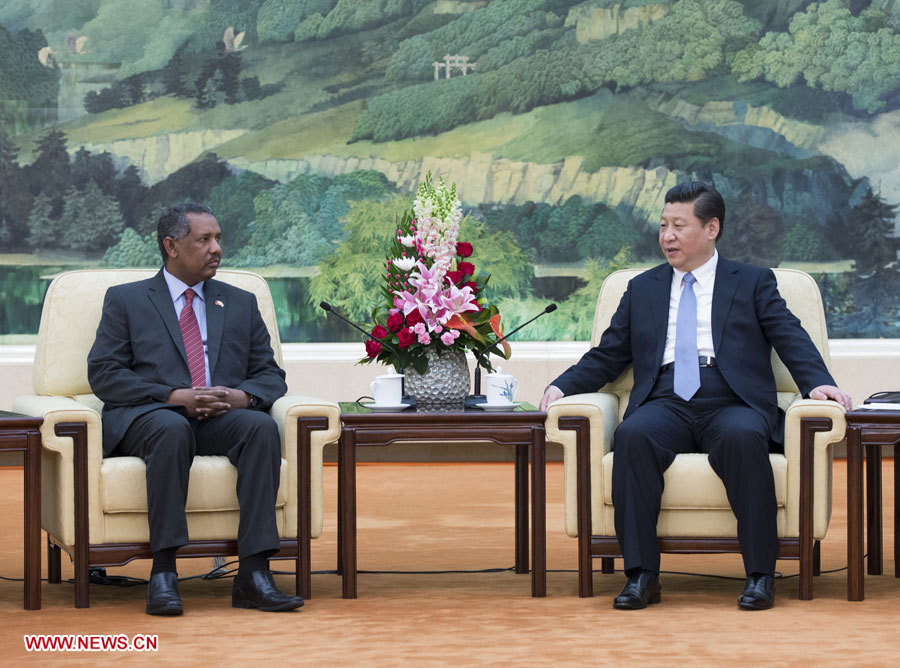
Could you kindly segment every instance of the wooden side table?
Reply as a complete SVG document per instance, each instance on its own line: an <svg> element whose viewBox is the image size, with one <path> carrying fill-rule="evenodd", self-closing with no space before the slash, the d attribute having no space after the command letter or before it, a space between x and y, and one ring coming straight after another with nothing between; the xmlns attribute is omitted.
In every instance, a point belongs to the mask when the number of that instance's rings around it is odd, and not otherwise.
<svg viewBox="0 0 900 668"><path fill-rule="evenodd" d="M436 441L483 441L516 446L515 473L515 567L517 573L527 573L529 569L528 546L528 459L531 454L531 547L532 597L546 597L546 528L545 413L535 410L514 410L499 412L487 412L479 410L440 412L417 412L413 410L394 412L374 412L354 404L342 404L342 431L339 446L338 534L339 554L339 570L342 575L342 594L344 598L357 598L356 485L356 448L361 447L386 446L397 442Z"/></svg>
<svg viewBox="0 0 900 668"><path fill-rule="evenodd" d="M863 477L862 472L863 446L866 450L866 494L868 557L868 574L881 574L883 570L881 446L894 445L894 477L895 489L894 534L895 577L900 577L900 522L897 511L898 507L896 490L900 487L900 476L897 465L897 457L900 450L900 410L858 409L846 413L848 540L848 600L859 601L864 600L863 547Z"/></svg>
<svg viewBox="0 0 900 668"><path fill-rule="evenodd" d="M43 420L0 410L0 451L17 452L24 452L24 607L28 610L41 609L41 452L42 444L40 430Z"/></svg>

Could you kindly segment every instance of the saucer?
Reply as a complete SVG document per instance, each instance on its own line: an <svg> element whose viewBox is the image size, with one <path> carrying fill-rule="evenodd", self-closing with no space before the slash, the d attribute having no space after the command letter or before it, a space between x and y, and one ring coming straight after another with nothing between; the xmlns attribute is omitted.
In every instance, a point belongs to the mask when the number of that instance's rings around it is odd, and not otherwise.
<svg viewBox="0 0 900 668"><path fill-rule="evenodd" d="M521 405L521 402L513 402L497 404L492 404L487 402L475 404L477 407L487 411L496 411L511 410Z"/></svg>
<svg viewBox="0 0 900 668"><path fill-rule="evenodd" d="M359 404L364 407L376 412L394 412L406 409L410 407L410 404L402 403L394 405L384 404L377 404L373 402L367 402Z"/></svg>

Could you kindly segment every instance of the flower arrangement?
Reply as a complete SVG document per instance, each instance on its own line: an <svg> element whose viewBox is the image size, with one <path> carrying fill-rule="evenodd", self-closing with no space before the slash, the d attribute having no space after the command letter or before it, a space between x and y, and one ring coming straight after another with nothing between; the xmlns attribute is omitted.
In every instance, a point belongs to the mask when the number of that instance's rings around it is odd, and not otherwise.
<svg viewBox="0 0 900 668"><path fill-rule="evenodd" d="M448 188L441 178L436 184L429 173L419 188L411 211L407 211L397 224L396 237L385 265L385 281L381 289L387 303L374 309L372 336L365 344L367 356L361 359L360 364L376 360L426 373L428 364L427 351L442 353L472 349L478 351L483 367L491 368L486 354L491 353L510 358L510 348L506 341L497 343L502 336L498 308L488 304L484 293L490 274L478 270L470 259L474 251L473 244L457 240L462 213L455 184Z"/></svg>

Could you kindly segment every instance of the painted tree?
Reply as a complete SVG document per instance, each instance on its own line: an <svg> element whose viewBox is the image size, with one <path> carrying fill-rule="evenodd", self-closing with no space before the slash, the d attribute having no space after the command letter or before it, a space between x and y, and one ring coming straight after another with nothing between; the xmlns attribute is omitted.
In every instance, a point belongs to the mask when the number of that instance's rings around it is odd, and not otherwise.
<svg viewBox="0 0 900 668"><path fill-rule="evenodd" d="M142 237L133 229L126 227L118 244L108 249L101 261L101 265L116 267L157 267L160 263L160 256L155 234L150 234Z"/></svg>
<svg viewBox="0 0 900 668"><path fill-rule="evenodd" d="M829 91L848 93L851 97L854 107L871 113L883 108L888 95L900 89L900 35L888 16L881 10L869 8L854 16L841 0L829 0L821 3L810 3L805 12L798 12L791 18L787 32L769 32L757 43L751 43L734 57L732 68L742 82L762 77L783 89L801 80L808 86Z"/></svg>
<svg viewBox="0 0 900 668"><path fill-rule="evenodd" d="M65 133L57 129L51 129L38 140L38 154L36 159L26 170L29 186L33 195L44 193L50 197L53 204L53 217L58 218L62 211L63 203L63 196L71 181L71 172L68 152L66 147L67 139Z"/></svg>
<svg viewBox="0 0 900 668"><path fill-rule="evenodd" d="M44 249L54 247L61 247L63 242L61 236L62 230L59 219L53 217L53 200L48 194L42 193L35 198L28 220L29 233L26 240L29 247L33 249Z"/></svg>
<svg viewBox="0 0 900 668"><path fill-rule="evenodd" d="M842 336L871 338L900 336L900 275L896 266L897 252L893 237L896 206L887 203L869 188L861 202L852 209L848 217L849 230L843 240L855 259L855 270L850 275L842 297L838 301L843 305L836 317L835 328Z"/></svg>
<svg viewBox="0 0 900 668"><path fill-rule="evenodd" d="M128 227L136 227L138 222L138 209L141 202L146 195L147 189L142 180L136 166L130 164L124 171L116 183L116 189L115 196L119 203L124 223Z"/></svg>
<svg viewBox="0 0 900 668"><path fill-rule="evenodd" d="M186 73L184 60L180 51L176 52L163 69L162 76L163 83L166 94L181 98L189 96L188 89L185 83L184 78Z"/></svg>
<svg viewBox="0 0 900 668"><path fill-rule="evenodd" d="M257 33L260 41L291 41L295 30L298 24L305 16L305 6L306 2L294 0L266 0L259 9L257 13Z"/></svg>
<svg viewBox="0 0 900 668"><path fill-rule="evenodd" d="M81 146L71 159L71 182L76 188L83 190L91 180L98 185L106 195L114 195L117 190L117 172L111 154L105 151L98 154L91 153Z"/></svg>
<svg viewBox="0 0 900 668"><path fill-rule="evenodd" d="M254 198L262 192L276 185L276 183L252 171L245 171L238 175L231 176L212 189L206 203L212 210L219 223L222 233L222 243L229 257L234 258L237 252L250 242L251 224L255 217L254 206Z"/></svg>
<svg viewBox="0 0 900 668"><path fill-rule="evenodd" d="M4 246L8 248L13 245L23 243L28 235L28 217L32 204L33 198L29 190L24 171L17 163L18 149L12 142L4 129L0 126L0 216L5 230L4 241Z"/></svg>
<svg viewBox="0 0 900 668"><path fill-rule="evenodd" d="M897 250L892 240L896 216L897 206L888 204L881 196L874 193L869 187L863 200L853 208L850 217L852 221L856 239L854 246L854 258L856 262L856 271L862 275L882 271L888 264L897 261Z"/></svg>
<svg viewBox="0 0 900 668"><path fill-rule="evenodd" d="M352 203L344 224L348 237L336 252L319 264L319 273L310 280L309 303L316 304L323 300L330 302L349 318L359 321L368 321L372 311L383 299L380 289L384 279L384 259L391 247L396 222L412 205L411 198L398 195L384 202L367 200Z"/></svg>
<svg viewBox="0 0 900 668"><path fill-rule="evenodd" d="M104 194L98 185L93 181L89 181L83 192L71 187L66 194L66 201L61 221L63 229L63 239L66 246L74 250L85 251L104 251L108 248L117 244L124 226L118 204L114 198Z"/></svg>
<svg viewBox="0 0 900 668"><path fill-rule="evenodd" d="M241 101L241 88L240 84L241 64L241 54L236 52L230 52L224 54L219 60L218 70L221 74L220 90L224 92L224 100L226 104L234 104Z"/></svg>
<svg viewBox="0 0 900 668"><path fill-rule="evenodd" d="M736 260L767 267L776 267L781 263L783 251L783 219L781 213L766 203L764 194L756 190L751 183L740 192L736 203L726 201L727 209L732 212L728 215L721 240L717 244L725 255Z"/></svg>

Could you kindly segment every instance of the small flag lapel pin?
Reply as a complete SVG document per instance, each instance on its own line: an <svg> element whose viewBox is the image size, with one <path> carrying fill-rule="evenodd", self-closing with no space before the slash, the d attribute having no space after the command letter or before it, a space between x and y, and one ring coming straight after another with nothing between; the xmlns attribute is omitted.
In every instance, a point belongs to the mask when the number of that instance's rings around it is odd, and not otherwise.
<svg viewBox="0 0 900 668"><path fill-rule="evenodd" d="M217 300L214 302L216 306L224 308L224 302L220 300Z"/></svg>

